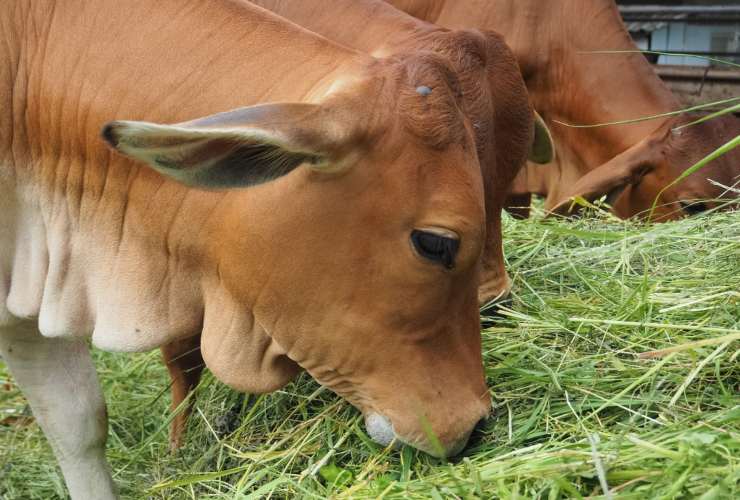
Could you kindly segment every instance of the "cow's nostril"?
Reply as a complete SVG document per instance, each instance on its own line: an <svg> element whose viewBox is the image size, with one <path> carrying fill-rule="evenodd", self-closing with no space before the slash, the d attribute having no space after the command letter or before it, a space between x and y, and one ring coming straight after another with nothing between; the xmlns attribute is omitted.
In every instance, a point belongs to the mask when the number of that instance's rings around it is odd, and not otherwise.
<svg viewBox="0 0 740 500"><path fill-rule="evenodd" d="M471 448L475 447L481 443L485 438L486 434L485 434L487 425L491 417L485 417L478 421L478 422L473 429L467 443L466 448Z"/></svg>
<svg viewBox="0 0 740 500"><path fill-rule="evenodd" d="M490 416L485 416L478 421L474 427L473 431L473 435L484 431L488 422L489 422L490 418Z"/></svg>
<svg viewBox="0 0 740 500"><path fill-rule="evenodd" d="M468 434L464 435L460 440L448 447L446 454L447 457L454 457L462 453L464 449L468 446L473 431L471 430Z"/></svg>
<svg viewBox="0 0 740 500"><path fill-rule="evenodd" d="M680 204L682 208L687 214L691 215L695 215L707 211L708 207L706 203L700 202L687 202L681 201Z"/></svg>

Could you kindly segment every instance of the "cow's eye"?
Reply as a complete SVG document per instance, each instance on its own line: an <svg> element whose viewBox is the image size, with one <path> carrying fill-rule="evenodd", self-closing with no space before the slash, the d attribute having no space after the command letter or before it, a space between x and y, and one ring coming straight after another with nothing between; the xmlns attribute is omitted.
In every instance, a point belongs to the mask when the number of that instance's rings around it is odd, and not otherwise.
<svg viewBox="0 0 740 500"><path fill-rule="evenodd" d="M687 202L681 201L680 204L682 208L687 214L692 215L696 215L705 211L709 208L705 203L701 202Z"/></svg>
<svg viewBox="0 0 740 500"><path fill-rule="evenodd" d="M415 249L421 256L431 261L439 263L451 270L454 266L454 261L459 248L460 242L458 238L439 234L433 232L422 230L414 230L411 234L411 240Z"/></svg>

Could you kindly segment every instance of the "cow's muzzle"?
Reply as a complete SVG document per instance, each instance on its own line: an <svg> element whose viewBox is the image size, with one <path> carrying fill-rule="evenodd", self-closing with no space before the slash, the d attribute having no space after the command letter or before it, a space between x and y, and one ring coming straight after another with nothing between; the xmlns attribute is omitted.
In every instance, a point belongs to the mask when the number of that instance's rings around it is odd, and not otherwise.
<svg viewBox="0 0 740 500"><path fill-rule="evenodd" d="M386 417L378 413L373 412L366 415L365 420L366 429L370 437L377 443L383 446L387 446L393 443L393 447L397 449L403 444L407 444L423 451L433 456L441 458L452 457L460 453L465 447L473 430L478 424L472 427L467 431L448 442L444 442L438 439L435 444L415 442L411 444L397 434L391 421Z"/></svg>

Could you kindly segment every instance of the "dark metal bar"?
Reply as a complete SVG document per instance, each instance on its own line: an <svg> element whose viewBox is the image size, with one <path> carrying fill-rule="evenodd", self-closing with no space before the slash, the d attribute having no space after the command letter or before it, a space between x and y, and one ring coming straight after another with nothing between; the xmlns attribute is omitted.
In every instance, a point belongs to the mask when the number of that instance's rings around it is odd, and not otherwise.
<svg viewBox="0 0 740 500"><path fill-rule="evenodd" d="M677 79L696 80L704 79L708 81L717 81L740 82L740 73L736 72L719 70L712 69L708 67L684 66L664 66L658 65L653 67L657 74L665 78Z"/></svg>
<svg viewBox="0 0 740 500"><path fill-rule="evenodd" d="M679 50L676 51L672 50L660 50L660 52L670 55L674 55L678 56L685 55L712 56L721 57L723 56L729 58L740 57L740 52L728 52L706 51L701 51Z"/></svg>
<svg viewBox="0 0 740 500"><path fill-rule="evenodd" d="M720 14L731 13L736 13L740 14L740 5L725 5L681 6L659 5L623 5L619 6L619 11L625 14L629 13L651 14L656 13L660 14L671 13L679 14L706 13Z"/></svg>
<svg viewBox="0 0 740 500"><path fill-rule="evenodd" d="M740 15L735 15L728 17L701 16L677 18L673 17L636 16L626 15L622 17L625 22L663 22L674 23L678 22L697 23L726 24L731 24L740 22Z"/></svg>

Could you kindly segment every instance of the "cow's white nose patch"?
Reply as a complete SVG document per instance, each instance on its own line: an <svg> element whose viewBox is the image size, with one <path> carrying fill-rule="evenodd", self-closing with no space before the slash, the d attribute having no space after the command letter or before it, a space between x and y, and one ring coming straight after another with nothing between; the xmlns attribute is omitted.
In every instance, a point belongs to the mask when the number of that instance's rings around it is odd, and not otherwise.
<svg viewBox="0 0 740 500"><path fill-rule="evenodd" d="M383 446L389 445L395 437L395 433L392 424L388 418L377 413L370 413L365 419L366 429L369 435L374 441Z"/></svg>

